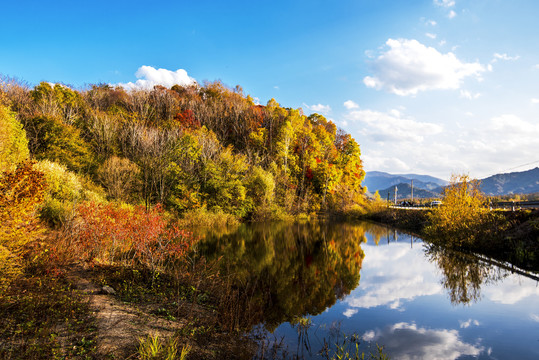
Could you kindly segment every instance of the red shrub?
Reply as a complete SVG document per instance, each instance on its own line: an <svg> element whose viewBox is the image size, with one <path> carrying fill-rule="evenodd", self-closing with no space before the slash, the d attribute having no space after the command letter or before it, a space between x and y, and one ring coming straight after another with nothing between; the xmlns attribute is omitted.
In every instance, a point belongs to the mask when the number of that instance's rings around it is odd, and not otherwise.
<svg viewBox="0 0 539 360"><path fill-rule="evenodd" d="M105 205L89 202L81 205L77 208L79 216L76 228L74 249L83 260L97 260L110 263L123 263L128 265L141 264L147 266L153 271L165 266L167 262L171 262L182 259L194 241L191 234L168 222L161 207L157 206L147 211L144 206L138 206L132 209L119 207L118 205L110 204Z"/></svg>

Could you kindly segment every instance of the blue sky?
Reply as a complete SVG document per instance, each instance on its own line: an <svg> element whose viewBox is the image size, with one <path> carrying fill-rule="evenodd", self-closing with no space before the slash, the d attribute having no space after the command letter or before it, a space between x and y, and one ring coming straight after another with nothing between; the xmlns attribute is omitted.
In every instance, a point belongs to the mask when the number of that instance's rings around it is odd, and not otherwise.
<svg viewBox="0 0 539 360"><path fill-rule="evenodd" d="M295 1L93 1L89 2L20 0L3 3L0 27L0 73L36 84L42 81L67 83L79 88L88 84L101 83L148 86L157 83L221 80L229 86L241 85L245 92L264 104L273 97L283 106L303 109L305 113L320 112L353 135L361 146L365 169L401 173L423 173L448 179L452 173L467 173L480 178L501 172L525 170L539 165L539 26L536 19L539 14L539 2L532 0L431 0L405 1L383 0Z"/></svg>

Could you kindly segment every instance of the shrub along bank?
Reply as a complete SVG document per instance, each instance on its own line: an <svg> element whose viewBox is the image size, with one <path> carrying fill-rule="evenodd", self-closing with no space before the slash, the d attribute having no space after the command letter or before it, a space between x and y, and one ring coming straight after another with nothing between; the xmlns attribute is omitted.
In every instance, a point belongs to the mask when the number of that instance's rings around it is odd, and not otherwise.
<svg viewBox="0 0 539 360"><path fill-rule="evenodd" d="M453 177L450 185L445 189L443 205L439 207L424 211L416 211L390 208L380 205L372 205L365 217L369 219L414 232L422 236L424 240L461 250L481 253L503 261L508 261L527 270L539 271L539 210L525 210L513 212L501 211L490 211L485 205L485 200L479 189L479 183L466 176Z"/></svg>

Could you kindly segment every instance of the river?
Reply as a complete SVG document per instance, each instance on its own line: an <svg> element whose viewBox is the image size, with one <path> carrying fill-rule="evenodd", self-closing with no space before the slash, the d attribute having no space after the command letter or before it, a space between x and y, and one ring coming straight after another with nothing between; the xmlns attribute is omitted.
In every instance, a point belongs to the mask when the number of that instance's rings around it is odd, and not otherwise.
<svg viewBox="0 0 539 360"><path fill-rule="evenodd" d="M241 225L238 229L208 235L198 244L198 251L209 259L218 261L221 273L231 285L229 315L235 327L265 335L258 355L275 351L283 355L308 359L324 359L320 351L329 346L334 352L337 345L359 343L361 351L376 353L376 345L380 345L391 359L539 359L539 287L536 274L518 274L472 255L455 252L423 242L420 238L381 225L365 222L354 224L330 224L326 223Z"/></svg>

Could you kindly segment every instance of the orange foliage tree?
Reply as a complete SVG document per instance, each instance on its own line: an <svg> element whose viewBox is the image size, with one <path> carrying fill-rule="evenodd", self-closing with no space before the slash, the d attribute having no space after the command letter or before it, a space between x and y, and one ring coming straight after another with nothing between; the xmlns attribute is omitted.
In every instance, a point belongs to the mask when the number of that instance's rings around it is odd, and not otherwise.
<svg viewBox="0 0 539 360"><path fill-rule="evenodd" d="M82 203L78 208L79 220L73 233L74 239L72 246L73 255L88 261L98 261L109 264L140 265L148 267L153 273L165 269L167 264L171 264L184 256L195 240L189 232L180 229L175 225L168 221L160 205L147 210L142 206L137 206L133 208L123 207L113 204L97 204L93 202Z"/></svg>

